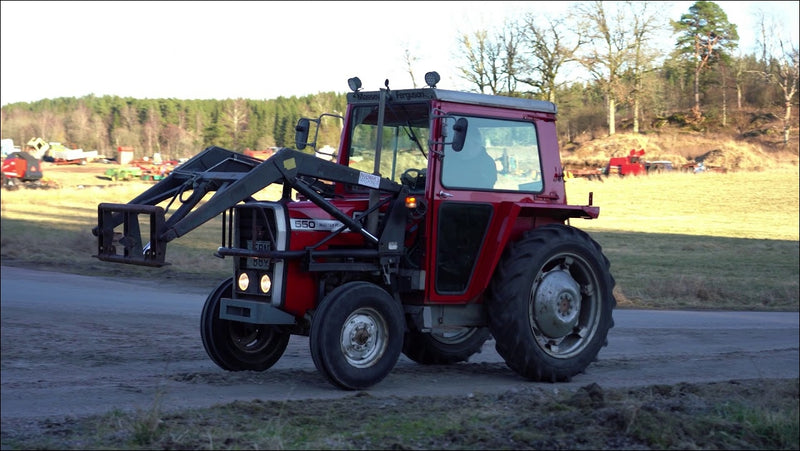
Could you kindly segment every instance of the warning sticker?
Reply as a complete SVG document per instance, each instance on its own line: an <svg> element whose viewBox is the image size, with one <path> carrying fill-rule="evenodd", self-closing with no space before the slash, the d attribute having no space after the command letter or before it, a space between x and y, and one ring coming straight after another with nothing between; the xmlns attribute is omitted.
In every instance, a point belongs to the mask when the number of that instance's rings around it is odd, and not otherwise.
<svg viewBox="0 0 800 451"><path fill-rule="evenodd" d="M358 184L364 186L374 188L378 188L380 184L380 177L376 175L361 172L359 175L359 179Z"/></svg>

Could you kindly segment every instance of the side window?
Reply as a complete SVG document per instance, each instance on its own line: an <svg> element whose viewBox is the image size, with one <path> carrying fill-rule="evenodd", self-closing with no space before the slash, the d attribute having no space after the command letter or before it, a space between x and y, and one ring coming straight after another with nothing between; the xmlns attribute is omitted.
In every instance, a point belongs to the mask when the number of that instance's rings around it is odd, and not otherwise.
<svg viewBox="0 0 800 451"><path fill-rule="evenodd" d="M459 152L453 151L450 145L445 146L445 152L441 182L445 187L470 189L539 192L543 189L540 159L535 127L533 123L507 120L467 117L468 123L467 134L463 150ZM447 121L447 136L453 136L452 127L455 121Z"/></svg>

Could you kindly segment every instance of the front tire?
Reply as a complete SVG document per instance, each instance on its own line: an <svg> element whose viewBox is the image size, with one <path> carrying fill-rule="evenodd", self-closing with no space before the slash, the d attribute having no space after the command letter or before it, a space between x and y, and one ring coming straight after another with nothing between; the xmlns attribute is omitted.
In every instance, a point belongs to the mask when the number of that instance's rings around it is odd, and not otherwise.
<svg viewBox="0 0 800 451"><path fill-rule="evenodd" d="M425 333L415 330L411 330L406 333L402 352L411 360L421 364L451 364L466 361L473 355L481 351L483 344L491 336L487 327L464 327L451 332L435 332Z"/></svg>
<svg viewBox="0 0 800 451"><path fill-rule="evenodd" d="M380 382L391 372L398 360L403 346L404 316L402 306L380 287L371 283L358 281L347 283L336 288L323 299L313 316L309 337L310 349L315 366L332 384L348 390L366 389Z"/></svg>
<svg viewBox="0 0 800 451"><path fill-rule="evenodd" d="M231 298L233 291L233 279L231 278L222 282L207 298L201 316L201 336L204 347L211 360L223 369L230 371L263 371L269 369L280 359L287 347L291 334L280 330L277 326L246 323L221 319L219 315L221 298Z"/></svg>
<svg viewBox="0 0 800 451"><path fill-rule="evenodd" d="M609 271L609 262L602 252L600 245L579 229L561 224L544 225L528 233L506 251L492 282L491 297L488 304L490 329L496 341L496 348L509 367L524 377L536 381L568 381L595 360L601 348L607 344L607 332L613 326L612 311L616 304L612 291L615 283Z"/></svg>

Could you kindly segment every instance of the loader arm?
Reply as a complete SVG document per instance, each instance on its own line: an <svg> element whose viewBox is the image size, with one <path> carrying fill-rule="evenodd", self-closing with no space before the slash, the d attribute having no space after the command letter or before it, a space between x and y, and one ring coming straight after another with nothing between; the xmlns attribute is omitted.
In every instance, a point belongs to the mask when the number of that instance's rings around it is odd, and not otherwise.
<svg viewBox="0 0 800 451"><path fill-rule="evenodd" d="M126 204L102 203L98 205L98 224L91 232L98 237L98 260L147 266L164 266L167 243L192 231L240 202L252 199L252 195L275 182L294 188L355 232L363 234L370 242L377 243L378 239L363 228L360 223L343 214L302 180L303 176L335 182L364 186L396 195L401 192L403 186L390 180L284 147L265 161L217 147L210 147L182 165L165 178ZM143 244L140 220L143 215L149 218L149 243ZM181 205L167 218L165 208L157 205L169 199L168 209L177 198ZM115 241L114 228L123 225L121 237ZM199 206L200 201L212 190L213 196ZM117 253L115 242L123 247L123 253Z"/></svg>

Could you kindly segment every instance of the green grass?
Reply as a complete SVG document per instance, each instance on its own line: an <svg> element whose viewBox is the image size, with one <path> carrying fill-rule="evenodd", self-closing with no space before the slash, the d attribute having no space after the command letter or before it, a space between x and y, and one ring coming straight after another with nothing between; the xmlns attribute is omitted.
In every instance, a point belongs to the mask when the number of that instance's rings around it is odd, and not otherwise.
<svg viewBox="0 0 800 451"><path fill-rule="evenodd" d="M677 172L643 177L612 177L602 180L571 179L567 183L568 200L572 203L588 203L590 191L595 204L601 207L600 217L595 220L573 220L572 224L589 232L602 246L612 265L611 270L617 281L617 294L621 307L759 310L798 310L798 294L800 274L800 193L797 170L784 170L776 172L762 172L690 174Z"/></svg>
<svg viewBox="0 0 800 451"><path fill-rule="evenodd" d="M611 263L612 273L617 282L616 294L621 308L770 310L781 311L799 311L800 271L800 204L798 170L714 174L669 173L644 177L608 178L601 182L574 178L567 181L568 200L573 204L586 204L592 191L594 204L601 207L600 218L593 220L572 219L571 224L587 231L600 243ZM100 262L91 256L96 253L96 238L90 233L97 221L97 204L101 202L127 202L148 185L133 184L102 189L23 190L1 193L2 217L0 235L3 264L30 266L82 274L191 282L210 289L230 274L230 261L212 257L221 240L219 218L170 243L166 260L172 264L160 269Z"/></svg>
<svg viewBox="0 0 800 451"><path fill-rule="evenodd" d="M206 409L194 409L171 413L141 412L132 415L113 411L109 414L47 425L44 434L17 437L11 432L3 435L3 449L442 449L798 449L798 379L768 381L733 381L703 384L658 385L626 389L608 389L592 384L577 389L557 391L547 387L492 395L472 394L456 397L422 396L409 398L375 397L361 393L337 400L267 401L237 402Z"/></svg>
<svg viewBox="0 0 800 451"><path fill-rule="evenodd" d="M697 174L677 172L636 177L609 177L601 181L570 178L566 184L569 203L582 204L588 203L589 193L593 193L593 204L600 206L600 217L595 220L577 220L572 223L590 231L605 230L698 236L798 241L800 237L800 189L797 169L766 172L714 173Z"/></svg>

